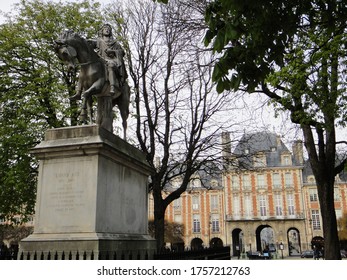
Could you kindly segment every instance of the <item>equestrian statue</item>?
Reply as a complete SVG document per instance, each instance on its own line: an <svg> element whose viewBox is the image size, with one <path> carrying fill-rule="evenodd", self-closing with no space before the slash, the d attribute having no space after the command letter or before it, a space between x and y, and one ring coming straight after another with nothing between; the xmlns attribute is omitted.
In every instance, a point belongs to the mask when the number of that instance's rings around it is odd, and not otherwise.
<svg viewBox="0 0 347 280"><path fill-rule="evenodd" d="M102 127L112 132L112 125L113 121L112 108L117 105L121 115L124 137L126 139L127 120L129 113L130 89L127 80L127 74L123 58L124 56L124 51L117 41L113 38L111 25L106 24L100 29L97 40L88 40L76 33L70 30L63 32L55 42L54 48L58 56L67 66L69 72L74 72L76 67L80 67L79 77L76 89L76 94L69 98L72 100L82 100L81 119L86 124L88 114L89 122L92 122L92 106L93 96L97 96L97 116L96 123Z"/></svg>

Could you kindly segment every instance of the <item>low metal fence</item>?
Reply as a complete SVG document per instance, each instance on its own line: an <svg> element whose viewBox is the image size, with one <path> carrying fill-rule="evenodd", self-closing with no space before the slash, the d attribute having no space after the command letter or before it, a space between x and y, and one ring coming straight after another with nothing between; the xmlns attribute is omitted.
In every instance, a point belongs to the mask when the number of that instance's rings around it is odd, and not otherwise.
<svg viewBox="0 0 347 280"><path fill-rule="evenodd" d="M197 250L182 251L174 252L176 251L164 252L157 254L154 255L154 259L159 260L230 260L231 258L230 252L230 248L231 247L227 246L226 247L214 248L209 248Z"/></svg>
<svg viewBox="0 0 347 280"><path fill-rule="evenodd" d="M0 250L0 260L72 260L142 260L149 260L149 254L144 252L140 253L118 252L113 251L96 253L92 252L82 252L76 251L64 252L26 252L18 254L18 250ZM153 255L153 260L230 260L231 257L230 252L230 246L217 248L209 248L197 250L181 251L168 251L157 253Z"/></svg>

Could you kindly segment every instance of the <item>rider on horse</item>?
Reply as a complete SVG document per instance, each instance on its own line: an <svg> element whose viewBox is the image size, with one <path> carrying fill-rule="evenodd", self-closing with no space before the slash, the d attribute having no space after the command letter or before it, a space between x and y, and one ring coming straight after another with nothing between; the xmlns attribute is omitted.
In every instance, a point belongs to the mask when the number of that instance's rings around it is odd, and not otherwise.
<svg viewBox="0 0 347 280"><path fill-rule="evenodd" d="M117 98L121 94L121 90L125 83L126 83L127 75L123 58L125 54L124 51L118 42L113 38L112 29L111 25L107 24L104 24L98 33L98 37L97 40L87 40L97 52L100 57L103 58L107 66L107 78L110 84L110 94L113 98ZM70 98L72 100L81 99L81 92L79 89L76 94Z"/></svg>

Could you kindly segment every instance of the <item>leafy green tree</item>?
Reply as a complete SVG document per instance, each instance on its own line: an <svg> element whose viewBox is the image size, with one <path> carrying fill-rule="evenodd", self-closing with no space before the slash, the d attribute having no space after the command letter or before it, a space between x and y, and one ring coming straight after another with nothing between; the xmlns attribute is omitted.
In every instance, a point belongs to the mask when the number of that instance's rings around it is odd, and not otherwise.
<svg viewBox="0 0 347 280"><path fill-rule="evenodd" d="M220 57L214 68L213 77L219 92L230 89L239 92L260 92L266 95L274 106L279 110L290 111L291 121L301 128L310 163L317 183L323 226L327 259L340 259L336 217L334 209L334 177L344 168L346 158L336 166L336 151L338 143L336 139L336 125L346 125L346 38L346 23L347 7L344 1L334 0L275 0L269 1L247 0L243 1L231 0L216 0L211 2L206 11L205 20L209 27L205 37L206 46L211 44L214 51L220 53Z"/></svg>
<svg viewBox="0 0 347 280"><path fill-rule="evenodd" d="M15 8L14 16L8 15L5 22L0 27L0 136L0 217L14 222L19 220L15 216L20 216L23 222L29 215L33 214L36 194L36 182L37 164L30 154L30 149L42 140L44 131L49 128L59 127L71 124L76 124L76 103L68 102L68 96L73 94L76 80L76 76L67 74L54 52L53 43L61 31L67 28L82 32L88 36L94 36L101 24L102 15L100 9L100 4L89 1L59 3L34 0L30 1L22 0Z"/></svg>

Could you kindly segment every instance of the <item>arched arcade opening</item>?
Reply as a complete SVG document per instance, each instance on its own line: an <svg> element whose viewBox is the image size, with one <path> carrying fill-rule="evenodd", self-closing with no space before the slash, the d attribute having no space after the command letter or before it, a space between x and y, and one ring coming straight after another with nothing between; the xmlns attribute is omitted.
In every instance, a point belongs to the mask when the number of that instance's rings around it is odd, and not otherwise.
<svg viewBox="0 0 347 280"><path fill-rule="evenodd" d="M210 241L210 245L209 243L210 248L219 248L223 247L223 242L220 238L216 237L212 238Z"/></svg>
<svg viewBox="0 0 347 280"><path fill-rule="evenodd" d="M233 256L237 256L241 253L245 251L244 235L242 230L239 228L235 228L232 232L232 254Z"/></svg>
<svg viewBox="0 0 347 280"><path fill-rule="evenodd" d="M262 252L265 250L272 252L276 251L275 233L271 226L267 225L260 225L256 230L256 251Z"/></svg>
<svg viewBox="0 0 347 280"><path fill-rule="evenodd" d="M288 229L287 234L289 255L300 255L302 250L301 249L301 242L300 233L298 229L294 227Z"/></svg>
<svg viewBox="0 0 347 280"><path fill-rule="evenodd" d="M203 249L203 240L199 238L194 238L193 240L192 238L191 245L191 250L199 250Z"/></svg>

